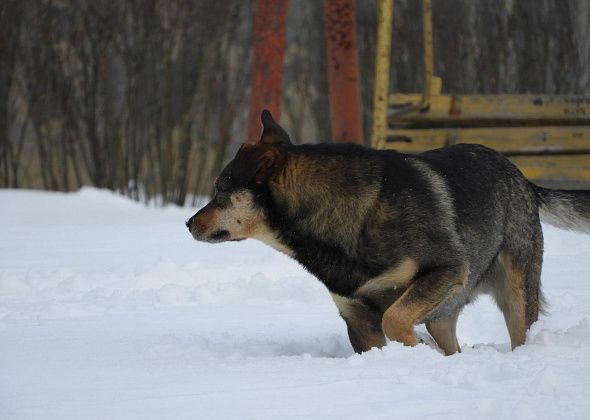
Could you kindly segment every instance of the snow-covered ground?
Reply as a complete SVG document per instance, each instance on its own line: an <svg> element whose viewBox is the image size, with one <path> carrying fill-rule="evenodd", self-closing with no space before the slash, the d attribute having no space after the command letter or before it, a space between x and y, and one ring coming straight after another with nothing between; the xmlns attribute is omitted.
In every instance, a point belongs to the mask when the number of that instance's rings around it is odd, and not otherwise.
<svg viewBox="0 0 590 420"><path fill-rule="evenodd" d="M147 208L105 191L87 189L71 194L0 190L0 419L398 419L421 418L440 419L557 419L590 418L590 237L545 227L546 247L543 281L551 310L530 330L526 345L511 353L502 316L488 298L482 298L463 312L458 325L462 353L447 358L425 344L410 349L392 342L385 348L356 356L348 343L345 326L324 287L290 259L254 241L213 245L194 242L182 224L194 209Z"/></svg>

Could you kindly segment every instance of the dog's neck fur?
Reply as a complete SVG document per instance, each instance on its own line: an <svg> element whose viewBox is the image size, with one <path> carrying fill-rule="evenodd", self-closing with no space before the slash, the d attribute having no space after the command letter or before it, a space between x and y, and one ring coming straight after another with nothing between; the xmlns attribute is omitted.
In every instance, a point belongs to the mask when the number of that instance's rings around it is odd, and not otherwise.
<svg viewBox="0 0 590 420"><path fill-rule="evenodd" d="M327 155L311 156L297 152L288 155L286 165L268 182L271 204L269 218L271 230L276 233L276 241L270 245L284 252L285 247L289 250L288 254L297 260L326 285L330 291L342 296L349 296L368 279L374 277L382 272L384 267L368 260L362 251L363 230L376 214L375 208L379 206L378 197L381 189L376 185L365 185L365 194L359 197L352 194L351 184L367 183L367 180L352 179L342 179L333 173L342 172L342 166L351 164L342 156Z"/></svg>
<svg viewBox="0 0 590 420"><path fill-rule="evenodd" d="M356 252L359 233L376 202L379 194L378 185L368 185L366 189L367 193L361 197L353 195L349 180L333 175L341 172L341 166L347 164L341 156L310 156L299 153L290 153L282 170L269 181L269 188L277 210L283 218L287 220L291 228L306 236L310 236L323 241L329 238L349 255L354 256Z"/></svg>

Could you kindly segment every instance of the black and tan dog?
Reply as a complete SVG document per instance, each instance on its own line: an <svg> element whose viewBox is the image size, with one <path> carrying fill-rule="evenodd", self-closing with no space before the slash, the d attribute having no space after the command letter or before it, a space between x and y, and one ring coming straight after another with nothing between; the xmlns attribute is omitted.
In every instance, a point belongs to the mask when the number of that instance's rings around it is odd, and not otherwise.
<svg viewBox="0 0 590 420"><path fill-rule="evenodd" d="M447 355L460 351L456 337L457 318L463 307L481 293L491 293L504 315L513 348L524 343L527 330L543 308L540 280L543 246L540 215L549 223L564 228L590 232L590 192L543 189L529 182L513 164L495 151L476 145L457 145L412 156L392 151L378 151L352 144L292 145L286 133L266 110L262 114L264 130L259 144L244 144L218 177L214 199L185 223L196 240L211 242L234 241L249 238L258 239L294 258L326 285L347 325L352 347L358 352L385 345L386 337L413 346L417 341L413 326L425 322L428 331Z"/></svg>

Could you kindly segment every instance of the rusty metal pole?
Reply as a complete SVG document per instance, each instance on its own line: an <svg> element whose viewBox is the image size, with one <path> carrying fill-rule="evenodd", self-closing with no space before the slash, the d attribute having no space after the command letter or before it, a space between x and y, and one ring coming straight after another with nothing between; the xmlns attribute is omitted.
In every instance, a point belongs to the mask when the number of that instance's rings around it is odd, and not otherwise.
<svg viewBox="0 0 590 420"><path fill-rule="evenodd" d="M328 81L331 125L332 131L332 137L333 141L363 143L360 84L360 78L355 7L355 0L325 0L324 7L328 65Z"/></svg>
<svg viewBox="0 0 590 420"><path fill-rule="evenodd" d="M288 0L257 0L257 7L254 27L254 46L248 127L248 134L247 141L253 143L258 141L262 128L260 120L260 114L263 109L269 109L277 121L280 117L281 93L283 74L283 64Z"/></svg>

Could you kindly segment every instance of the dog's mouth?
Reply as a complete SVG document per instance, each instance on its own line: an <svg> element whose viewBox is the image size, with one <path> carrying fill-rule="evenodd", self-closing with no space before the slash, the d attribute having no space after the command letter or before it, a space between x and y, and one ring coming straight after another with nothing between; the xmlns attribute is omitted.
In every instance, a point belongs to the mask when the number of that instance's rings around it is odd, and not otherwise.
<svg viewBox="0 0 590 420"><path fill-rule="evenodd" d="M203 233L200 233L196 231L190 231L194 239L201 242L214 243L218 243L228 241L238 241L242 239L236 238L234 239L230 238L231 235L229 231L224 229L219 229L208 235Z"/></svg>
<svg viewBox="0 0 590 420"><path fill-rule="evenodd" d="M214 243L221 242L229 240L230 236L230 235L229 231L225 230L218 230L214 232L206 239L208 241L206 242Z"/></svg>

